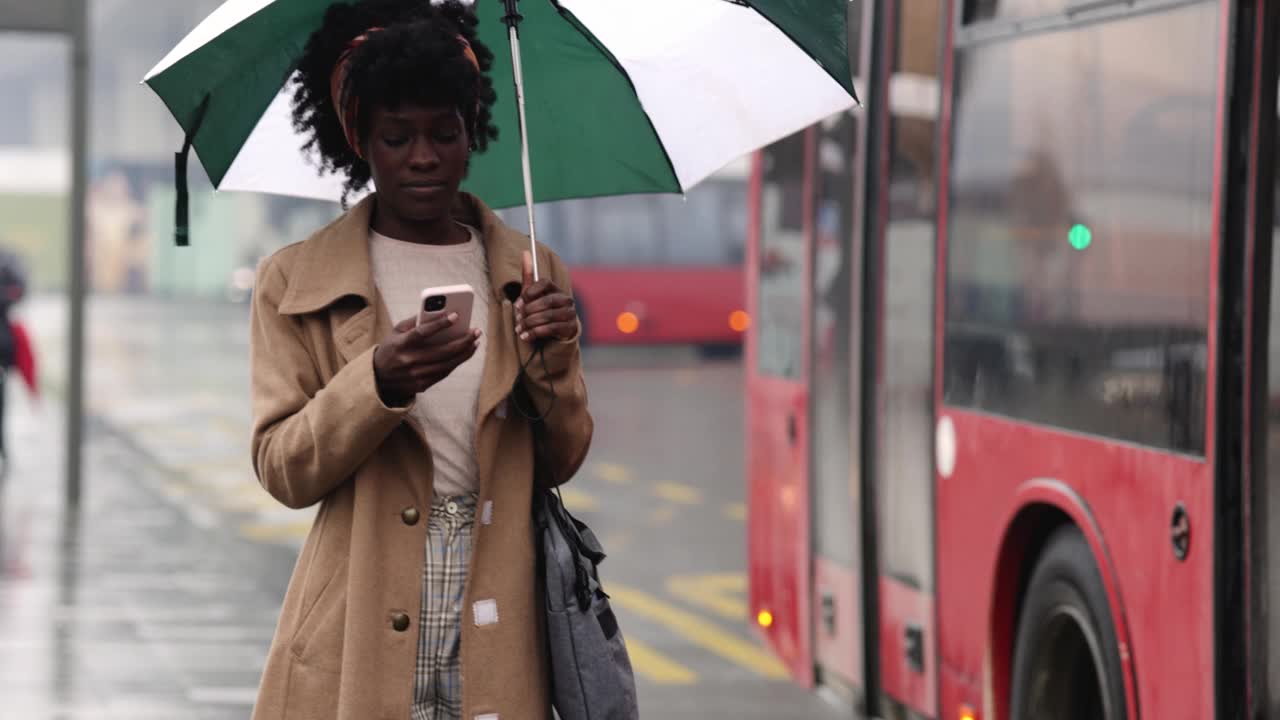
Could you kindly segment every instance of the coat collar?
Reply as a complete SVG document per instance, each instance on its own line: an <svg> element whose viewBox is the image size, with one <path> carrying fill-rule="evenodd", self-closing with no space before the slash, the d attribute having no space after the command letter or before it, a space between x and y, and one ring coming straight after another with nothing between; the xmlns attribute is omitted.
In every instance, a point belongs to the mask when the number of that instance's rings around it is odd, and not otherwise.
<svg viewBox="0 0 1280 720"><path fill-rule="evenodd" d="M372 273L369 230L375 196L368 197L301 245L295 271L290 274L289 288L278 309L287 316L319 312L350 296L363 299L364 307L339 325L334 336L338 352L348 363L392 331L392 322L377 290ZM523 251L529 247L527 237L509 228L482 202L470 194L460 194L453 217L480 230L485 247L494 304L505 311L489 313L488 345L478 401L478 418L487 418L509 393L521 369L520 353L516 346L512 314L505 310L504 301L512 301L518 296L523 280ZM482 454L482 487L489 468L483 464L489 461Z"/></svg>
<svg viewBox="0 0 1280 720"><path fill-rule="evenodd" d="M370 257L370 225L377 194L372 194L304 242L298 265L290 280L288 289L278 311L287 315L307 314L321 310L348 296L360 297L367 305L374 305L378 298ZM516 293L522 283L522 252L528 248L527 238L503 223L494 212L473 195L460 193L454 208L455 219L479 229L485 247L492 289L496 300L511 299L512 283Z"/></svg>

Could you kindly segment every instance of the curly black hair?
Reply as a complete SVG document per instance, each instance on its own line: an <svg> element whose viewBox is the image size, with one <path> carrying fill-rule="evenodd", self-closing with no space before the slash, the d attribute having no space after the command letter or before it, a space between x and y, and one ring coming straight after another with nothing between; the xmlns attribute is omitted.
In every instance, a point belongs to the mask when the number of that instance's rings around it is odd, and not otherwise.
<svg viewBox="0 0 1280 720"><path fill-rule="evenodd" d="M350 148L333 104L330 81L334 67L353 39L376 27L381 28L352 54L346 88L362 108L383 107L397 108L408 105L457 107L465 122L474 151L484 151L498 132L491 113L496 96L488 71L495 60L492 51L477 39L477 19L471 7L456 0L361 0L330 5L321 26L312 34L298 63L293 108L294 128L309 137L306 148L318 150L326 172L347 174L343 205L351 193L365 187L371 180L371 167ZM368 136L370 112L360 112L356 136L362 139ZM480 64L480 73L466 57L458 35L467 40Z"/></svg>

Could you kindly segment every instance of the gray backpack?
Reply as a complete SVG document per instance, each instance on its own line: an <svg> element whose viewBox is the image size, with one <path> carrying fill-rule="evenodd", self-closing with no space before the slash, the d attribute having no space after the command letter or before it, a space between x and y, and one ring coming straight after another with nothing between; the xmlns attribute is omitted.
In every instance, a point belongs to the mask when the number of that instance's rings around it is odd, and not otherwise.
<svg viewBox="0 0 1280 720"><path fill-rule="evenodd" d="M532 416L520 410L530 422L534 443L534 485L532 505L538 564L544 598L553 705L560 720L638 720L639 715L633 671L623 636L599 579L598 567L606 555L591 529L568 513L558 492L559 481L554 478L545 460L547 435L544 416ZM514 388L517 409L533 406L521 383Z"/></svg>
<svg viewBox="0 0 1280 720"><path fill-rule="evenodd" d="M570 515L557 493L540 487L535 489L534 520L538 534L540 567L545 585L546 624L554 706L561 720L637 720L639 716L633 672L623 636L598 577L597 566L606 557L597 539L587 526Z"/></svg>
<svg viewBox="0 0 1280 720"><path fill-rule="evenodd" d="M566 478L558 478L547 461L548 449L547 417L553 411L555 402L543 414L539 414L523 383L518 381L511 390L516 409L529 423L534 443L534 495L532 505L539 576L547 620L548 667L552 676L552 704L560 720L640 720L640 709L636 701L636 685L627 646L600 581L599 566L604 560L604 549L586 524L570 515L558 490Z"/></svg>

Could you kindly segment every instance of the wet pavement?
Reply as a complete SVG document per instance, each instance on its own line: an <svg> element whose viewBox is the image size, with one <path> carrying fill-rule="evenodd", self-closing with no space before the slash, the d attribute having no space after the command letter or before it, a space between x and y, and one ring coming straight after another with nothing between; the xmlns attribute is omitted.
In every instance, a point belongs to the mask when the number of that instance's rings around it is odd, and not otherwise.
<svg viewBox="0 0 1280 720"><path fill-rule="evenodd" d="M93 482L78 513L66 511L62 504L60 424L52 407L36 411L25 403L14 403L9 434L15 457L4 482L0 563L0 717L18 719L246 718L287 576L279 572L279 559L265 557L255 545L227 533L188 522L181 508L163 500L153 491L164 474L94 426L86 458Z"/></svg>
<svg viewBox="0 0 1280 720"><path fill-rule="evenodd" d="M49 391L42 407L32 405L12 380L8 433L15 456L0 496L0 718L248 718L284 588L313 512L283 509L258 488L248 462L247 332L244 306L108 299L91 306L90 427L84 504L78 515L62 508L60 386L63 347L61 306L50 300L33 301L24 311L39 340ZM735 361L703 362L692 352L601 350L588 355L588 383L598 431L587 464L565 493L568 504L600 534L610 555L602 570L632 652L644 718L831 718L852 716L787 682L781 667L747 627L741 373Z"/></svg>

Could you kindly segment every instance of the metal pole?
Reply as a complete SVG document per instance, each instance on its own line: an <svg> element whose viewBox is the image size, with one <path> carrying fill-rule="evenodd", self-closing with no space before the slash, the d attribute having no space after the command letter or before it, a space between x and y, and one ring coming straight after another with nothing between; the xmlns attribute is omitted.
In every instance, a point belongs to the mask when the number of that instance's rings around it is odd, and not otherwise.
<svg viewBox="0 0 1280 720"><path fill-rule="evenodd" d="M84 381L86 269L86 210L88 159L89 75L90 71L88 0L74 0L69 6L69 26L72 45L71 80L72 185L70 208L69 348L68 369L69 374L66 413L67 430L66 435L65 502L69 511L79 510L81 491L83 430L84 422Z"/></svg>
<svg viewBox="0 0 1280 720"><path fill-rule="evenodd" d="M538 256L536 249L536 230L528 129L527 123L522 64L518 27L522 18L516 7L518 0L503 0L506 11L503 21L508 26L521 139L521 153L524 189L530 232L530 245L534 281L539 279Z"/></svg>

